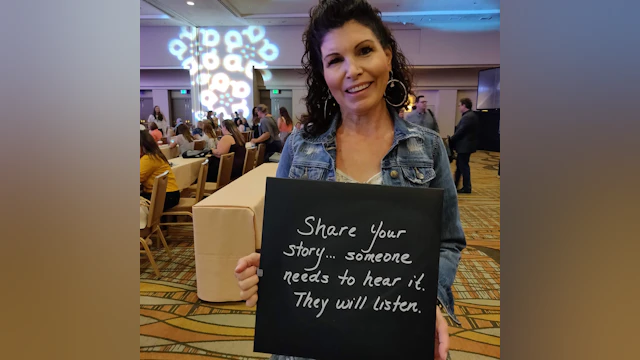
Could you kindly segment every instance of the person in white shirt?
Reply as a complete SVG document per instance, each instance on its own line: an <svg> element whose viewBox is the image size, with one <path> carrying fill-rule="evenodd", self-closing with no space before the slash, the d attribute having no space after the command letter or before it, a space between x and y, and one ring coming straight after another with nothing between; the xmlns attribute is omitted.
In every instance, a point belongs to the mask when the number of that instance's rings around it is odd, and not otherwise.
<svg viewBox="0 0 640 360"><path fill-rule="evenodd" d="M155 106L153 112L149 117L147 122L149 123L154 122L157 124L158 128L163 134L163 136L168 136L169 134L169 124L168 120L161 111L159 106Z"/></svg>
<svg viewBox="0 0 640 360"><path fill-rule="evenodd" d="M191 134L190 130L188 128L185 124L182 124L177 127L176 133L178 135L171 139L170 148L174 148L179 145L179 152L182 154L189 150L194 150L194 139Z"/></svg>
<svg viewBox="0 0 640 360"><path fill-rule="evenodd" d="M203 124L203 133L200 137L200 140L204 140L206 141L206 145L205 149L209 149L212 150L216 148L218 141L217 137L213 129L212 125L208 122L207 122Z"/></svg>

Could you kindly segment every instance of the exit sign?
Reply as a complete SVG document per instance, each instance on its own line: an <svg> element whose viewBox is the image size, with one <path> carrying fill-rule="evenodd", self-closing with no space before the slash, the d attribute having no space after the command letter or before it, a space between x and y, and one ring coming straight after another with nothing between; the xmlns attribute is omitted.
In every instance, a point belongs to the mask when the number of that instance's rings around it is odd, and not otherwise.
<svg viewBox="0 0 640 360"><path fill-rule="evenodd" d="M271 91L274 93L272 94L280 94L280 90L275 89Z"/></svg>
<svg viewBox="0 0 640 360"><path fill-rule="evenodd" d="M180 90L180 93L183 94L187 94L187 90Z"/></svg>

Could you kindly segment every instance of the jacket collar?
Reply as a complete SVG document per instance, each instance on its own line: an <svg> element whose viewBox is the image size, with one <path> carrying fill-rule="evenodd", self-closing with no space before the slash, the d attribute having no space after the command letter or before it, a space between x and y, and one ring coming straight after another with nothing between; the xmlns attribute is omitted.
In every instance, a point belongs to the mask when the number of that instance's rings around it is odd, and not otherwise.
<svg viewBox="0 0 640 360"><path fill-rule="evenodd" d="M411 137L418 137L420 132L415 129L409 129L406 121L399 117L399 116L394 108L387 106L387 108L394 122L394 145L401 141ZM325 133L313 137L309 137L305 139L308 142L316 144L327 144L335 142L337 127L341 120L341 113L338 112L333 118L329 128Z"/></svg>

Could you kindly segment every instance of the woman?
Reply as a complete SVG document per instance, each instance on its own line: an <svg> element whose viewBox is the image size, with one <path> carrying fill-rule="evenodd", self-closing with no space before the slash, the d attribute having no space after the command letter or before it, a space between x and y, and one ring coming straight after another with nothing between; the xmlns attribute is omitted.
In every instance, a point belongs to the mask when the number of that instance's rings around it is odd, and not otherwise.
<svg viewBox="0 0 640 360"><path fill-rule="evenodd" d="M234 153L234 159L231 176L231 179L235 179L241 176L244 164L246 150L244 138L237 128L235 124L232 120L224 120L221 126L223 137L219 140L216 148L212 150L212 156L210 159L212 160L208 169L207 182L217 182L218 173L221 156L232 152Z"/></svg>
<svg viewBox="0 0 640 360"><path fill-rule="evenodd" d="M159 130L157 124L154 122L153 122L149 124L149 132L156 142L161 141L163 134Z"/></svg>
<svg viewBox="0 0 640 360"><path fill-rule="evenodd" d="M303 122L303 130L293 132L284 147L277 171L277 178L299 178L305 174L309 180L342 181L412 187L444 188L441 247L440 254L437 299L444 309L436 308L434 359L446 359L449 344L448 326L441 312L446 311L454 322L459 323L453 312L454 303L451 288L457 269L461 252L466 244L459 218L457 196L443 142L436 132L408 123L397 116L397 110L406 105L411 90L412 78L407 62L390 31L382 22L379 12L364 0L321 0L319 5L311 10L309 24L303 37L305 52L302 62L307 76L308 92L306 99L308 117ZM258 283L256 271L260 261L260 254L254 253L239 260L235 272L241 291L241 296L249 307L256 304ZM384 164L399 164L394 170Z"/></svg>
<svg viewBox="0 0 640 360"><path fill-rule="evenodd" d="M155 106L153 112L149 117L147 122L150 124L151 123L156 123L158 127L158 128L162 133L165 137L169 134L168 130L169 128L169 124L166 117L164 115L161 111L159 106Z"/></svg>
<svg viewBox="0 0 640 360"><path fill-rule="evenodd" d="M286 139L293 130L293 122L291 117L285 107L280 107L279 111L280 115L277 122L279 131L280 131L280 136L282 143L286 142Z"/></svg>
<svg viewBox="0 0 640 360"><path fill-rule="evenodd" d="M216 148L217 144L218 141L213 128L210 123L206 122L203 126L203 135L199 138L202 140L206 141L207 147L206 145L206 149L210 149L212 150Z"/></svg>
<svg viewBox="0 0 640 360"><path fill-rule="evenodd" d="M252 138L256 138L260 136L260 132L259 127L260 123L260 119L257 113L257 107L253 107L252 112L252 125L251 130L253 134Z"/></svg>
<svg viewBox="0 0 640 360"><path fill-rule="evenodd" d="M179 150L181 154L189 150L194 150L194 142L195 140L191 134L189 128L184 124L180 124L176 129L176 136L171 139L170 148L172 149L179 145Z"/></svg>
<svg viewBox="0 0 640 360"><path fill-rule="evenodd" d="M154 182L154 178L168 170L169 172L166 192L166 196L163 208L165 211L177 205L180 199L180 192L174 175L168 161L149 132L145 130L140 130L140 182L143 188L141 195L147 199L151 200Z"/></svg>
<svg viewBox="0 0 640 360"><path fill-rule="evenodd" d="M245 126L242 119L238 117L234 120L237 127L240 132L245 132Z"/></svg>

